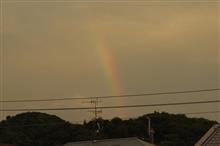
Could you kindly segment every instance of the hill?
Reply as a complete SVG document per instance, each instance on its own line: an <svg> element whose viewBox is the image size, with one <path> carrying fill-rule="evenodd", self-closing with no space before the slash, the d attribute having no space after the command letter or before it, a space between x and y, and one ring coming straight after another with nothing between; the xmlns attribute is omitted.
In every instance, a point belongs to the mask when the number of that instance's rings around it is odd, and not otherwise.
<svg viewBox="0 0 220 146"><path fill-rule="evenodd" d="M24 146L58 146L68 141L71 141L74 136L75 129L80 130L81 125L71 124L63 120L56 116L43 113L29 112L31 113L25 113L19 114L13 117L7 117L7 120L1 122L0 125L0 143L7 143L19 145Z"/></svg>
<svg viewBox="0 0 220 146"><path fill-rule="evenodd" d="M96 134L97 126L96 121L92 121L86 122L82 124L72 124L63 120L56 116L43 113L31 112L19 114L13 117L7 117L7 120L1 121L0 124L0 143L7 143L19 145L24 146L59 146L67 142L73 141L90 140L94 138L98 139L109 138L138 137L143 139L148 140L147 131L147 121L146 116L151 117L152 125L155 131L155 143L160 146L192 146L212 125L216 123L215 121L210 121L206 119L198 118L189 118L184 115L180 115L165 113L161 113L155 112L151 114L141 116L141 117L134 119L123 120L119 118L115 118L111 120L98 119L101 129L99 134Z"/></svg>

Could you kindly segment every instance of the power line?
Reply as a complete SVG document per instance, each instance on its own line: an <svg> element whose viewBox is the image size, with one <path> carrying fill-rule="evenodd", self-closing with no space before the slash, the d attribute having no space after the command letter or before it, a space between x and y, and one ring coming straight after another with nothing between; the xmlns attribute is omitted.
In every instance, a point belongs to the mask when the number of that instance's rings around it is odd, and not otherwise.
<svg viewBox="0 0 220 146"><path fill-rule="evenodd" d="M27 102L42 102L53 101L57 101L74 100L87 100L93 98L105 99L108 98L120 98L137 97L149 96L166 95L182 94L193 93L210 92L215 91L219 91L220 89L220 88L213 88L211 89L207 89L193 90L177 91L163 92L151 93L147 93L131 94L116 95L108 96L98 96L82 97L74 97L62 98L46 99L40 99L24 100L1 100L0 102L5 103L10 103Z"/></svg>
<svg viewBox="0 0 220 146"><path fill-rule="evenodd" d="M181 114L192 115L205 114L219 113L220 113L220 111L207 111L203 112L195 112L187 113L183 113Z"/></svg>
<svg viewBox="0 0 220 146"><path fill-rule="evenodd" d="M156 107L163 106L172 106L185 105L200 104L215 103L219 103L220 101L220 100L210 100L208 101L201 101L187 102L183 102L167 103L159 103L149 104L133 105L125 105L109 106L97 106L97 109L113 109L130 108L136 108L149 107L153 107L158 106ZM92 107L71 107L67 108L47 108L25 109L0 109L0 111L4 112L21 111L58 111L75 110L88 110L95 109Z"/></svg>

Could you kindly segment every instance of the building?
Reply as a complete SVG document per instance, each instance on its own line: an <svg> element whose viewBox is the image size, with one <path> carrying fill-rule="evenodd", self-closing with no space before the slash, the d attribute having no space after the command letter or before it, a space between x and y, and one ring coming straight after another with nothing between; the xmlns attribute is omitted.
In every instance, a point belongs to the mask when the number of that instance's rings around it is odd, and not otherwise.
<svg viewBox="0 0 220 146"><path fill-rule="evenodd" d="M90 141L86 141L76 142L68 143L62 146L155 146L155 145L148 143L139 139L135 137L130 137L132 138L127 138L111 139L98 140Z"/></svg>
<svg viewBox="0 0 220 146"><path fill-rule="evenodd" d="M216 124L218 125L214 125L201 139L193 146L220 146L220 124Z"/></svg>

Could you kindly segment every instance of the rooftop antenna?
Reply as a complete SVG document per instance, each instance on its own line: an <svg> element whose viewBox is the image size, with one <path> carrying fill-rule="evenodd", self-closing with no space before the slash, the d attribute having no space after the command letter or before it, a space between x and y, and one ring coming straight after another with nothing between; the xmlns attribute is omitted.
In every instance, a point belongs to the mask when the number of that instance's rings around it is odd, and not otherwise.
<svg viewBox="0 0 220 146"><path fill-rule="evenodd" d="M97 122L97 119L100 117L98 115L103 112L102 111L99 107L98 109L98 103L100 103L101 102L98 97L94 97L92 98L91 98L90 102L93 106L94 104L94 109L89 111L89 112L94 113L94 118Z"/></svg>
<svg viewBox="0 0 220 146"><path fill-rule="evenodd" d="M94 113L94 119L96 123L97 128L96 133L96 137L98 134L98 132L99 134L101 130L101 126L98 120L99 116L100 113L101 115L102 111L99 107L98 109L98 104L101 102L98 97L92 97L90 101L91 105L93 105L94 109L89 111L89 112Z"/></svg>

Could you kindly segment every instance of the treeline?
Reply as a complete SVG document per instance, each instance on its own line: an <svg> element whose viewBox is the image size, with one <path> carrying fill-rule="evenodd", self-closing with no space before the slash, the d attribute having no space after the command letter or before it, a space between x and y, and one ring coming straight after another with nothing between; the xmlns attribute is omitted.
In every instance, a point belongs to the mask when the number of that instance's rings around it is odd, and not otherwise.
<svg viewBox="0 0 220 146"><path fill-rule="evenodd" d="M180 115L164 113L155 112L151 114L141 116L141 117L134 119L123 120L119 118L115 118L111 120L98 119L98 121L93 120L89 122L85 122L82 124L72 124L63 120L56 116L43 113L31 112L19 114L13 117L7 117L7 119L0 122L0 143L14 144L20 146L60 146L65 143L70 142L87 140L100 139L114 138L133 137L137 137L148 141L149 138L147 132L147 120L146 116L150 117L152 122L152 126L155 132L155 143L160 146L193 146L202 135L216 122L201 118L189 118L184 115ZM99 128L99 132L97 132L98 126ZM99 123L97 126L97 121Z"/></svg>

